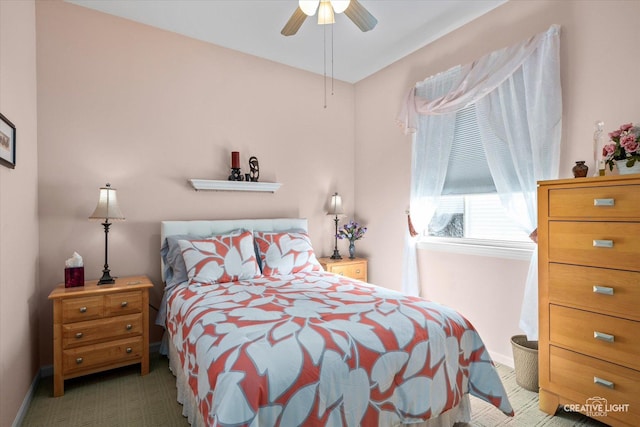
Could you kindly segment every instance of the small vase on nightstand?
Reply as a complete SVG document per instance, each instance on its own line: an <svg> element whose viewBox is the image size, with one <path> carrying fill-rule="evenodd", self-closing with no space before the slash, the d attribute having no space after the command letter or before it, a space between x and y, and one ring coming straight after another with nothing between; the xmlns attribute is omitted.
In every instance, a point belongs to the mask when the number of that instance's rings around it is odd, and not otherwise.
<svg viewBox="0 0 640 427"><path fill-rule="evenodd" d="M354 259L355 257L355 241L350 241L349 248L349 257L350 259Z"/></svg>

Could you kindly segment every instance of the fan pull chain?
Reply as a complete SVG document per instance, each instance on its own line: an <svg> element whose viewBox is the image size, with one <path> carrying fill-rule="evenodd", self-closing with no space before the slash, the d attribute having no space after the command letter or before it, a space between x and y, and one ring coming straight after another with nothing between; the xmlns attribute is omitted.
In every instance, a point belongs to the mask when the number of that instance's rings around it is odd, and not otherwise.
<svg viewBox="0 0 640 427"><path fill-rule="evenodd" d="M323 25L323 50L324 48L323 57L323 70L324 92L324 107L326 110L327 106L327 95L326 97L327 89L327 75L326 68L327 70L326 59L326 25Z"/></svg>
<svg viewBox="0 0 640 427"><path fill-rule="evenodd" d="M331 27L331 94L333 97L334 93L334 24L332 24Z"/></svg>

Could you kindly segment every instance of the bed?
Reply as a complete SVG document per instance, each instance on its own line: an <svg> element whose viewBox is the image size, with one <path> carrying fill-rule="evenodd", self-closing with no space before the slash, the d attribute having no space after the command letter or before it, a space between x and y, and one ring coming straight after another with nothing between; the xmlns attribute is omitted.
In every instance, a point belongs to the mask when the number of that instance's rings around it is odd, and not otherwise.
<svg viewBox="0 0 640 427"><path fill-rule="evenodd" d="M165 326L170 367L176 378L178 400L183 406L183 413L194 426L401 426L447 426L470 420L469 393L488 402L507 415L514 414L498 375L480 336L466 319L454 310L417 297L412 297L381 287L325 272L318 262L309 239L306 219L274 219L205 221L165 221L161 223L162 261L163 279L166 286L158 321Z"/></svg>

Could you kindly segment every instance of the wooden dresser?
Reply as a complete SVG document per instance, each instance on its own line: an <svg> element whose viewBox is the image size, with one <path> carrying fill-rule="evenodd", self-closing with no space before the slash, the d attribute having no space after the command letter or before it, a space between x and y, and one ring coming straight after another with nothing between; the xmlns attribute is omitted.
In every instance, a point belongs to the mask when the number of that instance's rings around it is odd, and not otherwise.
<svg viewBox="0 0 640 427"><path fill-rule="evenodd" d="M640 175L569 179L540 182L538 191L539 299L539 359L540 409L553 415L561 404L564 410L580 412L613 426L640 426Z"/></svg>
<svg viewBox="0 0 640 427"><path fill-rule="evenodd" d="M319 262L326 271L341 275L366 282L367 280L367 260L363 258L352 258L354 259L345 258L338 260L332 259L328 257L319 258Z"/></svg>
<svg viewBox="0 0 640 427"><path fill-rule="evenodd" d="M64 392L64 380L110 369L137 363L141 363L141 375L149 373L149 305L148 289L154 285L146 276L119 277L113 285L97 285L97 280L87 282L81 287L65 288L63 284L59 285L48 295L53 304L54 396L62 396Z"/></svg>

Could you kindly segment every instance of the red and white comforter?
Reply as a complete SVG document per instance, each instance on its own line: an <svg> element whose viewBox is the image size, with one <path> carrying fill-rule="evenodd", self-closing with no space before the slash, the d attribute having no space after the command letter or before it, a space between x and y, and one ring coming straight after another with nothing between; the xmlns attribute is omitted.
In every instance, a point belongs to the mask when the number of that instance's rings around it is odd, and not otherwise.
<svg viewBox="0 0 640 427"><path fill-rule="evenodd" d="M220 426L386 426L423 421L436 416L458 405L465 394L470 393L492 404L508 415L513 412L503 387L481 339L470 323L452 309L418 298L324 272L315 272L286 276L273 276L244 281L215 284L182 284L169 297L167 327L201 414L207 425Z"/></svg>

